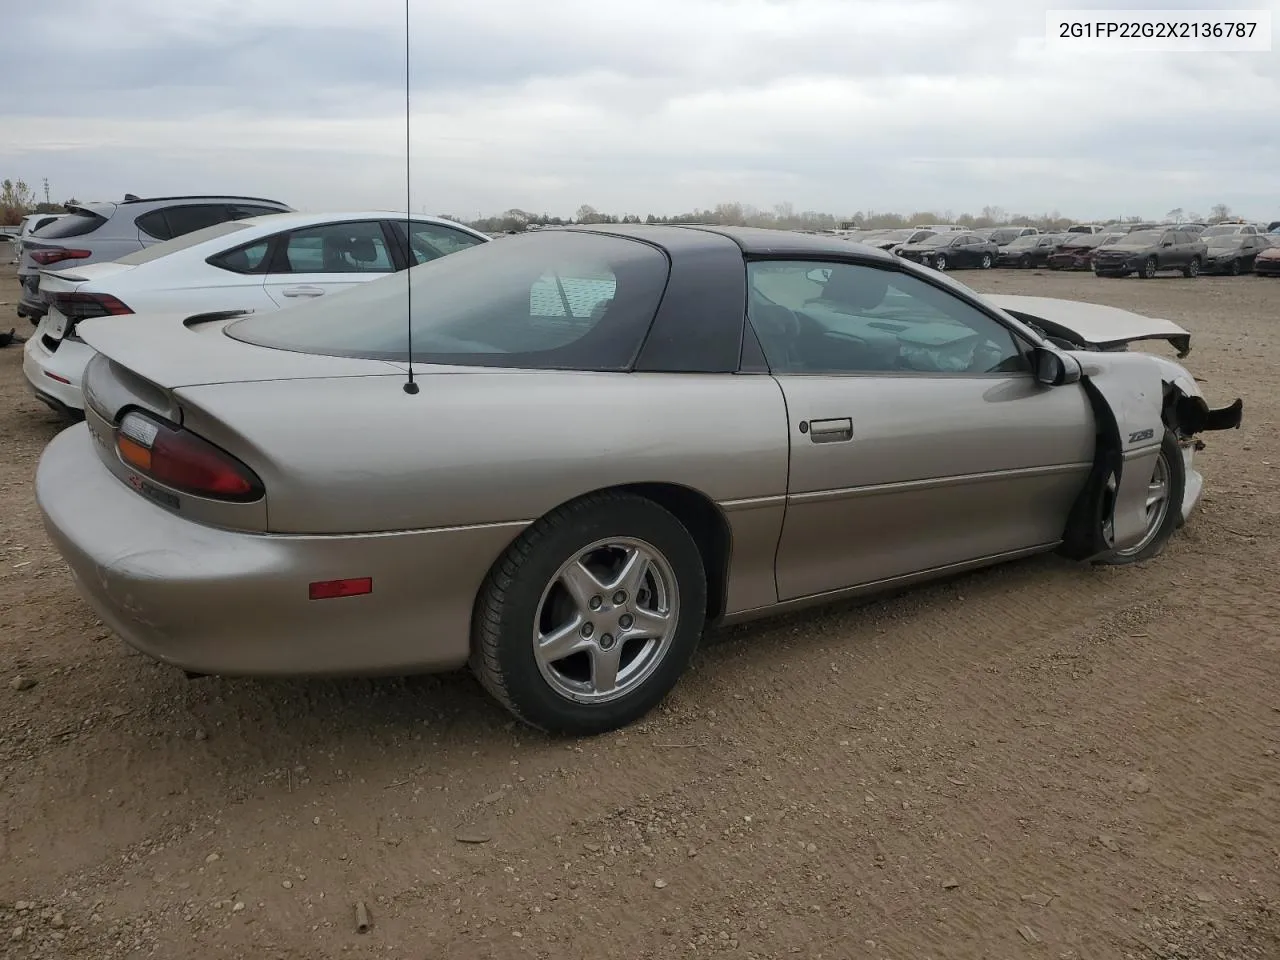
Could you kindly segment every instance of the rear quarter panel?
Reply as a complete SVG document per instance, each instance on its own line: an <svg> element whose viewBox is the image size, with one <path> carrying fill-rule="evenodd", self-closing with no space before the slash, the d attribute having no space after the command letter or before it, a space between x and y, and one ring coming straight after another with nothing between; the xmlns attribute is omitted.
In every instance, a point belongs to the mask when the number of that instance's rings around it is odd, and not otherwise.
<svg viewBox="0 0 1280 960"><path fill-rule="evenodd" d="M576 497L603 488L642 482L672 483L691 488L720 504L785 495L789 462L786 409L777 382L765 375L485 371L419 375L420 394L405 394L402 376L378 376L189 386L176 391L187 426L240 456L259 473L267 490L269 530L280 533L347 533L400 530L531 520Z"/></svg>

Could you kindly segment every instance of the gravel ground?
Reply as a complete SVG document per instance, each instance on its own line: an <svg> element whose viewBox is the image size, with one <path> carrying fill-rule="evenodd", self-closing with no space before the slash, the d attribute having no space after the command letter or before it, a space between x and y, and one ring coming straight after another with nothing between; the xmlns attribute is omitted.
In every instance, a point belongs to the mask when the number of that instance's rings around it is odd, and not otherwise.
<svg viewBox="0 0 1280 960"><path fill-rule="evenodd" d="M1120 280L1037 272L963 273L979 289L1089 299L1172 318L1196 334L1189 365L1215 403L1245 397L1246 429L1210 436L1201 460L1209 491L1201 511L1158 560L1136 569L1081 568L1051 557L1020 562L862 606L845 606L724 632L660 711L631 730L587 741L554 741L513 725L468 676L339 682L191 681L128 650L83 605L41 528L30 487L38 454L61 425L23 389L20 348L0 349L0 493L0 956L19 958L620 958L723 957L1247 960L1280 958L1280 590L1277 561L1280 282L1253 278ZM0 267L0 312L10 316L18 289L10 267ZM372 929L356 932L354 903L367 903Z"/></svg>

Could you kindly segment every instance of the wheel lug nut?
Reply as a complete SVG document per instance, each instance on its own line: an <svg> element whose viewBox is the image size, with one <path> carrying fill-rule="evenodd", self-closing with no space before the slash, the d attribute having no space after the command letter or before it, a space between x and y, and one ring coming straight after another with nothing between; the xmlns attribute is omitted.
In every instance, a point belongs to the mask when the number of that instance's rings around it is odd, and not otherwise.
<svg viewBox="0 0 1280 960"><path fill-rule="evenodd" d="M590 599L589 604L590 609L594 611L600 609L603 603L602 598L598 596L595 596Z"/></svg>
<svg viewBox="0 0 1280 960"><path fill-rule="evenodd" d="M619 626L624 629L628 629L633 625L634 621L633 617L629 614L625 614L619 618Z"/></svg>
<svg viewBox="0 0 1280 960"><path fill-rule="evenodd" d="M602 649L607 651L613 647L615 641L613 635L607 633L602 635L599 642Z"/></svg>
<svg viewBox="0 0 1280 960"><path fill-rule="evenodd" d="M589 622L583 624L580 631L582 636L585 638L591 637L594 632L594 625Z"/></svg>
<svg viewBox="0 0 1280 960"><path fill-rule="evenodd" d="M626 602L627 598L626 592L620 590L613 595L613 604L622 604Z"/></svg>

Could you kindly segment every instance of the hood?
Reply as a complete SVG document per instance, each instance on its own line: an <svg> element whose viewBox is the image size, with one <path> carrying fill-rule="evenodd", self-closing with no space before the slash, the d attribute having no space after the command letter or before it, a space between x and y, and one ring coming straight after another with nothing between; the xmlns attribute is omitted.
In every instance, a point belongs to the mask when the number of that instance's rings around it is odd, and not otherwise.
<svg viewBox="0 0 1280 960"><path fill-rule="evenodd" d="M1086 346L1102 350L1116 349L1129 343L1150 340L1164 340L1175 346L1181 359L1190 352L1190 333L1169 320L1148 317L1118 308L1098 304L1032 296L988 294L982 297L985 301L1024 322L1036 326L1049 335L1082 343Z"/></svg>
<svg viewBox="0 0 1280 960"><path fill-rule="evenodd" d="M1257 255L1257 259L1263 259L1267 260L1280 259L1280 247L1270 247L1260 251Z"/></svg>
<svg viewBox="0 0 1280 960"><path fill-rule="evenodd" d="M52 268L40 271L42 292L57 292L62 293L74 291L82 284L100 281L134 269L134 267L114 262L102 262L76 266L69 266L63 269Z"/></svg>

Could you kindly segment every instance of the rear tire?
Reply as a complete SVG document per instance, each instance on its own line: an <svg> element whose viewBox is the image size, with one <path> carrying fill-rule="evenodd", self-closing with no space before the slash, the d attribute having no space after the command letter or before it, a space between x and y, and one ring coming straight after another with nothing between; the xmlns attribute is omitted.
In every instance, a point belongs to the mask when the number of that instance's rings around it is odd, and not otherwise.
<svg viewBox="0 0 1280 960"><path fill-rule="evenodd" d="M697 647L706 621L707 584L703 561L692 536L674 515L651 501L630 493L606 492L587 496L557 509L526 529L494 566L481 589L473 617L471 667L483 686L519 720L553 734L592 735L620 728L644 716L668 694L685 671Z"/></svg>
<svg viewBox="0 0 1280 960"><path fill-rule="evenodd" d="M1176 435L1172 431L1166 430L1162 442L1160 455L1149 488L1149 500L1158 484L1163 486L1163 500L1158 504L1148 506L1148 528L1142 539L1135 545L1122 551L1116 551L1096 561L1100 564L1119 565L1144 562L1153 558L1162 552L1179 525L1185 486L1185 465Z"/></svg>

